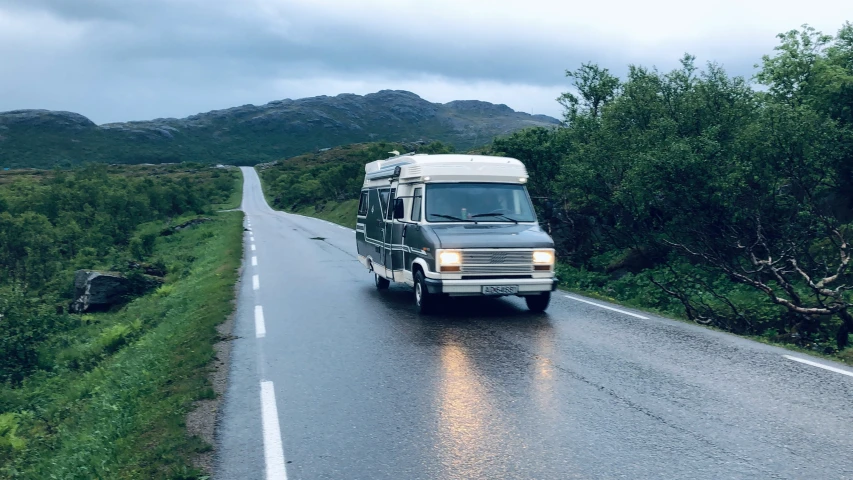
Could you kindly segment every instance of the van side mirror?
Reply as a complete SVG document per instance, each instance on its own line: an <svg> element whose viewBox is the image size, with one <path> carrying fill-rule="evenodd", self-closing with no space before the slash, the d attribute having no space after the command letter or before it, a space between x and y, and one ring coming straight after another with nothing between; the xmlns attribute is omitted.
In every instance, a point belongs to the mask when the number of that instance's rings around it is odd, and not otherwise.
<svg viewBox="0 0 853 480"><path fill-rule="evenodd" d="M393 215L393 219L404 219L404 208L403 199L395 199Z"/></svg>

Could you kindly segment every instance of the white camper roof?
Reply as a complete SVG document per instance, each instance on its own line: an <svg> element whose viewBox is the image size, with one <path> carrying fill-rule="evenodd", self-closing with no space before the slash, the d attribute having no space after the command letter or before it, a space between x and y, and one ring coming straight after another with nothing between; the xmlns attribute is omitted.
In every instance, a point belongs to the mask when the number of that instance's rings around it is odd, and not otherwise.
<svg viewBox="0 0 853 480"><path fill-rule="evenodd" d="M396 178L400 183L433 182L484 182L525 184L529 176L522 162L514 158L478 155L450 154L429 155L425 154L406 154L384 160L376 160L365 165L365 186L388 185L389 178Z"/></svg>

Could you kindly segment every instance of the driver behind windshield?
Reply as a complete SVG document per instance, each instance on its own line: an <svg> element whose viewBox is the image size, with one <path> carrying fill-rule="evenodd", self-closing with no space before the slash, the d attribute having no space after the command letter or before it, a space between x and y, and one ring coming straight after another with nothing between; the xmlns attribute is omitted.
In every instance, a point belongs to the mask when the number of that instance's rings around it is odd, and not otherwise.
<svg viewBox="0 0 853 480"><path fill-rule="evenodd" d="M427 188L426 204L427 220L432 222L449 221L533 221L534 217L525 193L523 187L519 185L497 184L429 184Z"/></svg>

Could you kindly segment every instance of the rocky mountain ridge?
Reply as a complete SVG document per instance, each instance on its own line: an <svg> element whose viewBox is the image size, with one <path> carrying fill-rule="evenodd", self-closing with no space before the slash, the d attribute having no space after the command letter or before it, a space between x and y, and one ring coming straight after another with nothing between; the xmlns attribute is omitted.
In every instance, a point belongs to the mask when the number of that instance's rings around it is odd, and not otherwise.
<svg viewBox="0 0 853 480"><path fill-rule="evenodd" d="M247 105L202 113L182 118L163 118L98 125L78 113L42 110L19 110L0 113L0 167L43 167L92 161L115 163L155 163L179 161L200 161L208 163L254 164L350 143L384 140L402 142L438 140L464 149L488 143L496 136L508 134L527 127L558 125L558 120L550 117L517 112L505 105L473 100L432 103L410 92L397 90L384 90L376 93L364 95L345 94L273 101L261 106Z"/></svg>

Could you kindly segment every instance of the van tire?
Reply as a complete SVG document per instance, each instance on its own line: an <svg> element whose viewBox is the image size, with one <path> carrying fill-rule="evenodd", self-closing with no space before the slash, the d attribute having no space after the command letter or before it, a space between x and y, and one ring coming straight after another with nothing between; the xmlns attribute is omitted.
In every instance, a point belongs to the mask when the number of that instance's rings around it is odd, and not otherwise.
<svg viewBox="0 0 853 480"><path fill-rule="evenodd" d="M415 303L419 313L424 314L428 314L434 312L439 299L439 295L430 294L428 290L423 272L419 270L415 274L415 283L414 287Z"/></svg>
<svg viewBox="0 0 853 480"><path fill-rule="evenodd" d="M389 280L385 278L380 276L376 273L374 273L375 278L375 282L376 288L380 290L384 290L389 288L390 282Z"/></svg>
<svg viewBox="0 0 853 480"><path fill-rule="evenodd" d="M537 295L530 295L524 297L529 310L535 313L540 313L544 312L547 308L550 302L551 296L551 292L544 292Z"/></svg>

